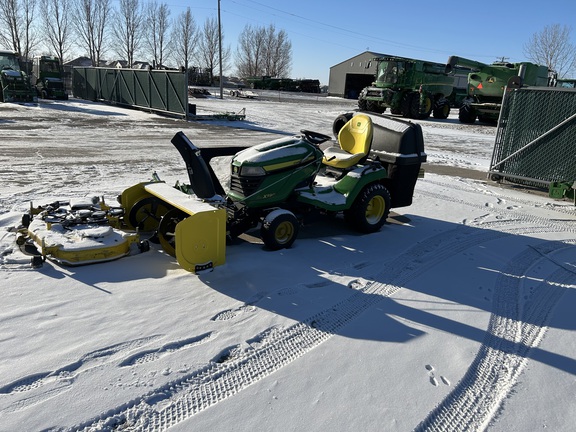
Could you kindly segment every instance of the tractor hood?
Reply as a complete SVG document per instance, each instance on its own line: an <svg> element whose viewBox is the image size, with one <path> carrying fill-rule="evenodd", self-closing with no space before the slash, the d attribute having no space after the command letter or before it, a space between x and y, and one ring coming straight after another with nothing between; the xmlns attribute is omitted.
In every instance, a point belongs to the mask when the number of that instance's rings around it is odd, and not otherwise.
<svg viewBox="0 0 576 432"><path fill-rule="evenodd" d="M288 138L283 138L251 147L238 153L234 158L232 162L232 171L239 174L243 166L241 175L258 175L294 168L301 165L305 165L316 161L320 162L322 154L315 146L298 137L292 137Z"/></svg>
<svg viewBox="0 0 576 432"><path fill-rule="evenodd" d="M22 79L22 73L19 71L18 71L11 69L5 69L1 71L2 75L3 75L12 79Z"/></svg>

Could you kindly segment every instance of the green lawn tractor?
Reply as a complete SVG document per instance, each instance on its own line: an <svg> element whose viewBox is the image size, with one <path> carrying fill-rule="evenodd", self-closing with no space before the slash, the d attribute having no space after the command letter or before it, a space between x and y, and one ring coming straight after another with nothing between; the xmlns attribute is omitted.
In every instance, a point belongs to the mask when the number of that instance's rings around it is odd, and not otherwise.
<svg viewBox="0 0 576 432"><path fill-rule="evenodd" d="M258 227L265 248L274 250L291 247L303 221L312 216L343 214L345 221L354 229L362 233L376 232L384 225L391 208L410 205L421 165L426 159L420 126L407 121L371 113L358 112L341 115L334 121L333 130L337 139L305 129L297 136L282 138L247 148L198 148L180 131L171 141L183 157L191 184L170 186L158 180L140 183L125 190L118 199L125 211L125 222L129 228L154 232L165 251L175 256L182 267L196 273L224 263L226 241ZM226 154L231 156L229 186L225 192L210 164L212 158Z"/></svg>

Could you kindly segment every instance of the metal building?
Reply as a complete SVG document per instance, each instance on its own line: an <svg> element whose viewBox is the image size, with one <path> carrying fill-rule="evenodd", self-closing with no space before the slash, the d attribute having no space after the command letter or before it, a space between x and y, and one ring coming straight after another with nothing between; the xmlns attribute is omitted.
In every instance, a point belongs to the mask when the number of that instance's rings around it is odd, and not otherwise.
<svg viewBox="0 0 576 432"><path fill-rule="evenodd" d="M370 51L366 51L358 55L331 67L329 78L329 95L334 96L352 99L357 99L359 94L363 88L370 85L374 81L376 64L371 60L376 57L384 56L385 54Z"/></svg>

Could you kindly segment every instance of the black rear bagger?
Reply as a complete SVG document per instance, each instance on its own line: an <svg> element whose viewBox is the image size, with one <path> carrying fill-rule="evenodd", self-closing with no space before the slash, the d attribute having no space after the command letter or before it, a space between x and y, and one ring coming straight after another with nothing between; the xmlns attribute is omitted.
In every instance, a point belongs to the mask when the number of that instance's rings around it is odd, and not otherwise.
<svg viewBox="0 0 576 432"><path fill-rule="evenodd" d="M391 204L393 208L402 207L411 205L415 185L419 175L422 163L426 162L427 157L425 152L422 130L420 125L404 119L362 111L362 113L371 117L373 125L373 139L369 159L380 161L386 169L388 174L385 184L391 196ZM334 122L333 130L337 137L337 130L356 113L349 113L338 117Z"/></svg>

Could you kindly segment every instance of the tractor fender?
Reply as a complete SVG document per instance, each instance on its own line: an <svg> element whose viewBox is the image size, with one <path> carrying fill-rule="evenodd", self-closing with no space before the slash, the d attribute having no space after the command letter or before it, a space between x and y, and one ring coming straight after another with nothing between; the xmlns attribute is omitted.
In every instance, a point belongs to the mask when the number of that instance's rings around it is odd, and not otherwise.
<svg viewBox="0 0 576 432"><path fill-rule="evenodd" d="M351 171L334 185L334 190L345 197L345 210L352 206L360 192L368 185L374 183L384 183L384 181L387 176L387 171L382 167L378 167L376 168L369 165L367 166L359 166Z"/></svg>

